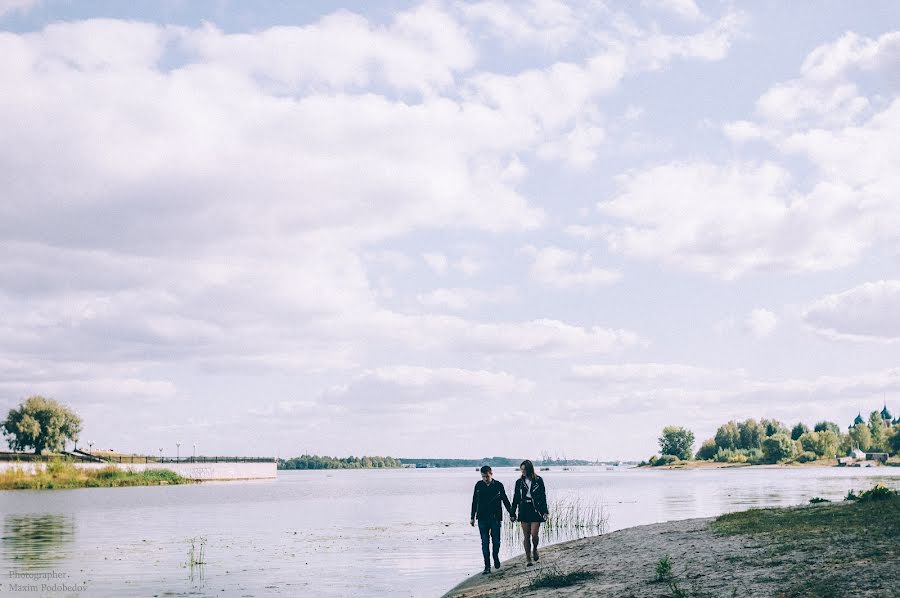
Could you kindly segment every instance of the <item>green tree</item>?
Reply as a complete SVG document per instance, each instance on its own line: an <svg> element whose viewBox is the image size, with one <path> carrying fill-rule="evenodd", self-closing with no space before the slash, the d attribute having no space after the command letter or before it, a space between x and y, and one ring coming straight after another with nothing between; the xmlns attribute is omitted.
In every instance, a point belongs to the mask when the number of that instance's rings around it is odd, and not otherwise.
<svg viewBox="0 0 900 598"><path fill-rule="evenodd" d="M791 430L791 440L797 440L804 434L810 432L810 429L806 425L799 421Z"/></svg>
<svg viewBox="0 0 900 598"><path fill-rule="evenodd" d="M762 439L765 437L765 429L754 419L749 419L737 424L739 440L737 448L749 450L761 448Z"/></svg>
<svg viewBox="0 0 900 598"><path fill-rule="evenodd" d="M803 450L815 453L817 456L830 458L836 456L840 448L841 440L839 436L829 429L821 432L806 432L798 438Z"/></svg>
<svg viewBox="0 0 900 598"><path fill-rule="evenodd" d="M693 432L683 427L667 426L663 428L662 435L658 440L660 448L661 455L672 455L680 459L689 460L692 454L692 448L695 438Z"/></svg>
<svg viewBox="0 0 900 598"><path fill-rule="evenodd" d="M698 460L709 460L713 459L718 451L718 447L715 440L711 438L704 441L694 457Z"/></svg>
<svg viewBox="0 0 900 598"><path fill-rule="evenodd" d="M850 429L849 433L851 449L854 448L858 448L863 451L867 451L871 449L872 443L872 436L869 427L864 424L857 424Z"/></svg>
<svg viewBox="0 0 900 598"><path fill-rule="evenodd" d="M894 454L900 454L900 425L894 425L892 428L890 437L888 443L889 447Z"/></svg>
<svg viewBox="0 0 900 598"><path fill-rule="evenodd" d="M841 431L840 427L836 423L828 421L822 421L815 424L814 429L815 432L831 431L840 437Z"/></svg>
<svg viewBox="0 0 900 598"><path fill-rule="evenodd" d="M778 432L766 438L763 442L763 451L765 460L770 463L775 463L792 457L796 448L795 444L788 435L782 432Z"/></svg>
<svg viewBox="0 0 900 598"><path fill-rule="evenodd" d="M715 441L718 447L725 449L729 449L733 450L737 448L740 443L740 435L737 423L733 421L729 421L728 423L719 427L715 435Z"/></svg>
<svg viewBox="0 0 900 598"><path fill-rule="evenodd" d="M73 411L56 401L39 396L31 396L16 409L11 409L2 425L4 435L11 449L15 451L34 450L35 454L40 454L45 450L55 452L63 450L66 440L77 441L82 425L82 419Z"/></svg>
<svg viewBox="0 0 900 598"><path fill-rule="evenodd" d="M762 419L759 424L764 428L766 437L781 433L789 435L789 431L780 421L776 420Z"/></svg>
<svg viewBox="0 0 900 598"><path fill-rule="evenodd" d="M879 411L872 411L869 417L868 426L871 436L871 442L870 446L872 451L887 451L887 429Z"/></svg>

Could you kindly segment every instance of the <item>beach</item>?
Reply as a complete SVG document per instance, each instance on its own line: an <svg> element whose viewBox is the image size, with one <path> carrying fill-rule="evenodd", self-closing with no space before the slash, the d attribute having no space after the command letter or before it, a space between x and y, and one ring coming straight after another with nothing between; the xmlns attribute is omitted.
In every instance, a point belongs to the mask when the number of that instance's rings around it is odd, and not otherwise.
<svg viewBox="0 0 900 598"><path fill-rule="evenodd" d="M771 597L775 596L844 597L900 597L897 580L900 575L900 551L897 541L900 501L894 499L880 503L862 504L845 502L780 509L760 509L713 518L699 518L634 527L599 536L554 545L542 550L537 566L526 568L524 554L508 560L490 575L475 574L444 595L448 598L583 596L648 597ZM657 566L668 556L671 574L657 580ZM542 583L561 587L534 587Z"/></svg>

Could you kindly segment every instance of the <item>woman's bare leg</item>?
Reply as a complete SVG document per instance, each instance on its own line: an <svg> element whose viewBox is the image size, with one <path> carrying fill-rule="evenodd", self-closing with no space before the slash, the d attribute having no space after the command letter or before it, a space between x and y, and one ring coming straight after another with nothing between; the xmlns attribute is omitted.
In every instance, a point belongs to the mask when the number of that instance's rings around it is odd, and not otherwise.
<svg viewBox="0 0 900 598"><path fill-rule="evenodd" d="M528 522L521 522L521 526L523 534L523 544L527 563L532 563L531 542L531 533L530 529L532 524Z"/></svg>
<svg viewBox="0 0 900 598"><path fill-rule="evenodd" d="M533 553L534 560L538 560L538 552L537 550L539 542L539 538L540 522L530 523L530 536Z"/></svg>

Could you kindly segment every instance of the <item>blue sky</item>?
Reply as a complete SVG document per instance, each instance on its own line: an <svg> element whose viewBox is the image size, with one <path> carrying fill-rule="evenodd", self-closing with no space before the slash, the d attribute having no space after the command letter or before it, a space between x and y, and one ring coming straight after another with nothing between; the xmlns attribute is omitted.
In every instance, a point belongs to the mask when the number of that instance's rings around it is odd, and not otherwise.
<svg viewBox="0 0 900 598"><path fill-rule="evenodd" d="M0 410L38 392L68 403L86 419L83 442L138 453L197 442L200 452L293 455L301 453L456 456L565 454L578 457L635 458L650 454L663 424L688 425L702 441L724 420L751 417L843 421L887 403L900 411L900 96L900 10L894 2L793 4L646 0L642 2L445 2L360 4L257 2L71 2L0 0L0 314Z"/></svg>

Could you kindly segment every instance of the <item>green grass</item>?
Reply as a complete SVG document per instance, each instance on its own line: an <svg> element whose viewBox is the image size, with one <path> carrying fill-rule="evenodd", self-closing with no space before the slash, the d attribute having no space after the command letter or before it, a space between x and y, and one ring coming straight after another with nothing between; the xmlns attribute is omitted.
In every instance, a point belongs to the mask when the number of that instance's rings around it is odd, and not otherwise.
<svg viewBox="0 0 900 598"><path fill-rule="evenodd" d="M771 568L790 563L796 570L786 588L778 595L786 598L842 596L854 595L860 572L846 564L867 561L875 565L900 560L900 493L877 486L858 495L858 499L835 503L825 503L786 509L757 509L720 516L713 524L714 531L726 535L748 535L765 540L770 546L767 552L756 565Z"/></svg>
<svg viewBox="0 0 900 598"><path fill-rule="evenodd" d="M0 473L0 490L31 489L66 489L90 487L115 487L175 484L183 484L191 481L170 470L153 469L140 472L132 472L111 466L100 469L84 469L75 467L72 463L59 460L49 462L45 470L31 473L22 469L11 469Z"/></svg>
<svg viewBox="0 0 900 598"><path fill-rule="evenodd" d="M665 556L658 561L655 570L655 576L654 581L658 582L669 581L672 577L672 564L669 556Z"/></svg>
<svg viewBox="0 0 900 598"><path fill-rule="evenodd" d="M529 585L530 589L560 588L571 586L596 577L597 573L583 570L570 571L565 573L556 567L548 567L543 571L532 579Z"/></svg>

